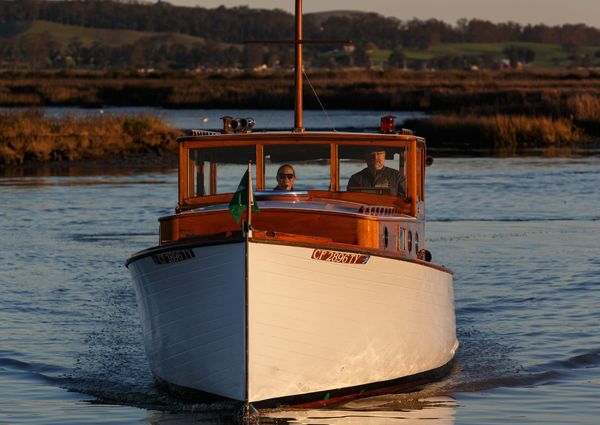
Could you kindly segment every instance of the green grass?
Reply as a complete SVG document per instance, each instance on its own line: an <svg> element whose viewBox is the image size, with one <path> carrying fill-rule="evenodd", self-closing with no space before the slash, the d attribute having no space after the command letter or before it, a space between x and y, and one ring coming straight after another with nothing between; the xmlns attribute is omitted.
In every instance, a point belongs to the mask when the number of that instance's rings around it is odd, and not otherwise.
<svg viewBox="0 0 600 425"><path fill-rule="evenodd" d="M370 52L369 55L370 58L377 61L386 61L389 57L392 51L383 49L378 49Z"/></svg>
<svg viewBox="0 0 600 425"><path fill-rule="evenodd" d="M129 44L133 44L143 38L154 38L156 43L167 45L181 44L189 47L195 44L203 44L207 42L204 38L175 33L158 33L127 30L112 30L60 24L47 21L38 20L36 21L10 23L0 25L0 36L5 38L48 35L63 49L75 40L88 47L96 43L113 47ZM528 65L533 67L544 68L555 68L571 66L572 62L569 58L570 54L560 45L556 44L529 43L523 42L508 42L506 43L443 43L435 45L427 50L404 50L407 59L424 61L445 56L473 56L491 54L500 58L504 56L502 52L512 46L531 49L535 52L535 61ZM592 65L600 67L600 58L595 58L595 53L600 50L600 46L585 46L578 51L582 54L586 54L592 57ZM371 58L378 63L386 61L392 50L378 49L370 53ZM336 14L351 14L351 12L336 12Z"/></svg>
<svg viewBox="0 0 600 425"><path fill-rule="evenodd" d="M415 50L405 49L404 52L408 60L422 60L424 61L445 56L475 56L487 54L495 55L499 58L503 57L503 51L513 46L530 49L535 52L535 59L530 65L534 67L547 68L565 67L571 65L570 55L561 45L555 44L532 43L526 42L508 42L506 43L443 43L435 45L427 50ZM376 50L371 54L374 59L385 59L391 54L391 50ZM580 49L580 52L592 56L600 49L598 46L586 46ZM600 66L600 59L594 58L594 63Z"/></svg>

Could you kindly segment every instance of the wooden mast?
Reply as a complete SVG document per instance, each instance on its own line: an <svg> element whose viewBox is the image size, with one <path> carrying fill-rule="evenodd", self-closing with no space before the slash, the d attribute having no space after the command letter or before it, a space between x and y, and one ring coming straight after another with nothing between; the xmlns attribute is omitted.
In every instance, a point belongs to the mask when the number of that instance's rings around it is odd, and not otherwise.
<svg viewBox="0 0 600 425"><path fill-rule="evenodd" d="M351 40L312 40L304 41L302 31L302 0L295 0L295 36L294 40L281 40L277 41L269 40L261 40L247 41L247 43L252 43L291 44L295 44L295 82L294 123L293 132L304 132L303 121L303 56L302 50L305 43L312 44L351 44Z"/></svg>
<svg viewBox="0 0 600 425"><path fill-rule="evenodd" d="M302 0L296 0L295 3L295 78L295 100L294 123L294 132L304 132L303 123L303 119L302 115L303 111L303 98L302 85L303 81L302 76L303 67L302 60Z"/></svg>

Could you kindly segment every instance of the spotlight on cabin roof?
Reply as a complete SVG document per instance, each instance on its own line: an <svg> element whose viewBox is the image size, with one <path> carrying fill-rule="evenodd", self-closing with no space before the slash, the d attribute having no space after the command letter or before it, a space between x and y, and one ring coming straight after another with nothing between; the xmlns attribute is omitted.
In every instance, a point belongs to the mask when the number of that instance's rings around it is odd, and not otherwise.
<svg viewBox="0 0 600 425"><path fill-rule="evenodd" d="M395 133L395 116L390 115L386 115L386 116L381 117L380 124L380 132L384 134L391 134Z"/></svg>
<svg viewBox="0 0 600 425"><path fill-rule="evenodd" d="M220 118L223 120L223 132L226 134L236 133L239 132L243 133L247 133L251 132L253 127L255 124L255 120L249 117L247 118L234 118L230 116L225 116Z"/></svg>

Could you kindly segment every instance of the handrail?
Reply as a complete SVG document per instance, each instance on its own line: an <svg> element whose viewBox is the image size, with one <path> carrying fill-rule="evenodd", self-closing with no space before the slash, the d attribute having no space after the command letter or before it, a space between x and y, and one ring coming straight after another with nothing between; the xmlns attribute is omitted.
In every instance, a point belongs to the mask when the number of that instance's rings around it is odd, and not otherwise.
<svg viewBox="0 0 600 425"><path fill-rule="evenodd" d="M265 196L270 196L268 197L275 196L308 196L309 192L306 190L295 190L291 191L279 190L274 190L270 191L254 191L254 195L258 198Z"/></svg>

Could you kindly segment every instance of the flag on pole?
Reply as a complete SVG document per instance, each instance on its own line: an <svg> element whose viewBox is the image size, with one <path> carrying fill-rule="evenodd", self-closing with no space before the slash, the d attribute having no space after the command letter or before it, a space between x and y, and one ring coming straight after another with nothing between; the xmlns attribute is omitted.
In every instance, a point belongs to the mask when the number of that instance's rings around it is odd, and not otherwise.
<svg viewBox="0 0 600 425"><path fill-rule="evenodd" d="M229 204L229 210L237 224L240 224L243 214L247 209L250 196L251 198L251 211L257 212L259 209L252 191L249 170L246 171L239 184L237 189L232 198Z"/></svg>

